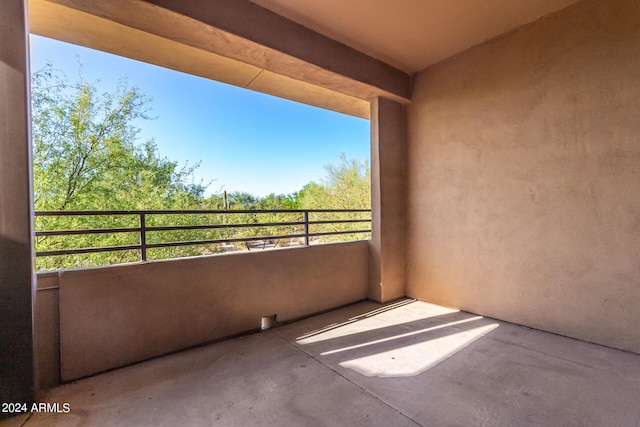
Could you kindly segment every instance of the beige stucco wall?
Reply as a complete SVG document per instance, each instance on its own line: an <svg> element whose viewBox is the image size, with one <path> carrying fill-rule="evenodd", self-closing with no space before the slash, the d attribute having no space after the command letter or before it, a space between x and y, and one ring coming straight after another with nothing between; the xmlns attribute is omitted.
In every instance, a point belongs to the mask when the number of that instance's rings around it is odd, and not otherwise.
<svg viewBox="0 0 640 427"><path fill-rule="evenodd" d="M416 76L413 102L408 109L407 295L574 337L640 353L640 129L640 3L636 0L587 0L486 43L428 69Z"/></svg>
<svg viewBox="0 0 640 427"><path fill-rule="evenodd" d="M32 308L35 292L32 258L33 246L31 145L30 140L29 94L28 29L26 25L26 3L20 0L6 0L0 4L0 296L0 399L1 403L22 402L28 405L35 401L35 385ZM0 420L10 415L8 411L0 411Z"/></svg>
<svg viewBox="0 0 640 427"><path fill-rule="evenodd" d="M287 321L365 299L368 291L367 241L306 247L135 264L61 272L59 285L61 378L66 381L232 335L260 328L261 317L276 314L278 321Z"/></svg>
<svg viewBox="0 0 640 427"><path fill-rule="evenodd" d="M43 390L60 384L60 346L59 339L60 335L59 322L58 272L46 272L37 274L37 289L35 301L34 323L35 368L37 383L37 390Z"/></svg>
<svg viewBox="0 0 640 427"><path fill-rule="evenodd" d="M405 109L403 105L384 98L377 98L371 104L371 185L372 231L369 259L369 298L382 303L405 297L404 259L405 200L406 140L406 130Z"/></svg>

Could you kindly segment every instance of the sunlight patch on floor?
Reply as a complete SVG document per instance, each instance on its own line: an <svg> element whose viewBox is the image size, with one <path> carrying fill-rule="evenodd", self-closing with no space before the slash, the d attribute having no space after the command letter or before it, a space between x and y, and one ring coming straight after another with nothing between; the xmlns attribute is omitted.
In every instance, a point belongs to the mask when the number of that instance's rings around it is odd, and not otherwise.
<svg viewBox="0 0 640 427"><path fill-rule="evenodd" d="M374 345L420 334L427 332L436 331L436 330L446 328L453 325L458 325L469 322L482 319L482 316L475 316L470 318L457 321L446 324L442 324L427 328L424 328L402 334L395 335L391 337L375 340L360 344L328 351L321 353L322 356L365 347Z"/></svg>
<svg viewBox="0 0 640 427"><path fill-rule="evenodd" d="M417 339L415 343L339 363L342 367L352 369L361 374L370 377L402 377L418 375L433 367L457 353L492 330L498 327L498 323L494 323L467 330L461 330L431 339Z"/></svg>

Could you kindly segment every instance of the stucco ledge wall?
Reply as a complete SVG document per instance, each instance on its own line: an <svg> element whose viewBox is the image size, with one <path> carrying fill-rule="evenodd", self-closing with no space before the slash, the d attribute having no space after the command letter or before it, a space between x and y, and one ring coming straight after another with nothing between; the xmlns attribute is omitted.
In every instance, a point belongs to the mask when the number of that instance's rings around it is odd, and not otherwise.
<svg viewBox="0 0 640 427"><path fill-rule="evenodd" d="M361 300L366 299L368 286L368 241L361 241L307 247L141 263L61 272L59 283L61 380L68 381L235 334L257 329L263 316L276 314L278 321L287 321Z"/></svg>

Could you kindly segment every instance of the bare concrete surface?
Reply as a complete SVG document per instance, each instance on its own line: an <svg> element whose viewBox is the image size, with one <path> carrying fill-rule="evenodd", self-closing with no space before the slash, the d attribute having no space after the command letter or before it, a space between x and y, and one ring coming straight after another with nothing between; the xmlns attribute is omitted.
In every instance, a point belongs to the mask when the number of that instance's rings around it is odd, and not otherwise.
<svg viewBox="0 0 640 427"><path fill-rule="evenodd" d="M70 405L69 414L36 413L5 420L1 426L249 426L640 426L640 356L422 302L405 299L387 306L365 302L266 331L148 361L48 390L42 401Z"/></svg>

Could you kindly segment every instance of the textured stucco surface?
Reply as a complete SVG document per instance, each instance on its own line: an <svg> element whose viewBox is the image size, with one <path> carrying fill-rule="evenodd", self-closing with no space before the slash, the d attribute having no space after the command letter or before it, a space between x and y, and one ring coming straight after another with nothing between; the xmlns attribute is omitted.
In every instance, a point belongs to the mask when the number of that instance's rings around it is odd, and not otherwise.
<svg viewBox="0 0 640 427"><path fill-rule="evenodd" d="M470 50L417 75L412 103L408 108L407 293L413 297L640 353L640 199L640 3L634 0L589 0L575 5Z"/></svg>
<svg viewBox="0 0 640 427"><path fill-rule="evenodd" d="M37 390L44 390L60 384L60 349L58 281L58 272L45 272L37 274L37 289L35 302L34 325L34 343Z"/></svg>
<svg viewBox="0 0 640 427"><path fill-rule="evenodd" d="M61 272L59 282L61 378L66 381L232 335L260 328L262 316L277 314L277 321L287 321L361 300L367 297L367 265L368 241L361 241L245 254L235 254L145 263Z"/></svg>
<svg viewBox="0 0 640 427"><path fill-rule="evenodd" d="M0 15L0 295L0 395L0 402L30 402L34 400L35 388L33 361L33 301L35 290L34 286L32 256L33 249L32 236L32 200L30 131L28 99L29 95L29 65L27 59L28 45L25 2L18 0L2 1ZM0 411L0 419L7 416L7 411Z"/></svg>
<svg viewBox="0 0 640 427"><path fill-rule="evenodd" d="M369 298L381 302L392 301L405 296L404 259L405 198L406 140L406 121L404 105L384 98L378 98L371 103L371 196L372 218L372 237L370 242L369 265Z"/></svg>

